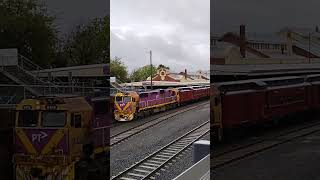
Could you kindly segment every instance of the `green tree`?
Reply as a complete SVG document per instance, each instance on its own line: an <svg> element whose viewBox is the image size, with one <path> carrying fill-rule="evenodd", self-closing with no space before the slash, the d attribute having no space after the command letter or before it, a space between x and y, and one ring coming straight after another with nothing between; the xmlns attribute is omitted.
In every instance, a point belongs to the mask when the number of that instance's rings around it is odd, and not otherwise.
<svg viewBox="0 0 320 180"><path fill-rule="evenodd" d="M109 36L110 32L109 27L109 17L105 16L107 17L101 18L97 18L95 19L87 25L78 25L75 29L67 39L64 51L69 62L69 65L82 65L100 63L110 63L109 50Z"/></svg>
<svg viewBox="0 0 320 180"><path fill-rule="evenodd" d="M169 67L162 64L160 64L157 69L163 68L166 69L170 70L170 68Z"/></svg>
<svg viewBox="0 0 320 180"><path fill-rule="evenodd" d="M141 81L145 81L147 78L151 76L151 66L149 65L145 65L147 66L144 66L134 70L130 77L131 80L135 82ZM152 66L153 77L154 77L157 71L157 68L154 66Z"/></svg>
<svg viewBox="0 0 320 180"><path fill-rule="evenodd" d="M123 62L122 63L121 58L117 57L116 57L112 59L111 58L110 67L110 76L112 77L116 77L116 79L120 80L122 82L127 82L128 80L128 73L127 68Z"/></svg>
<svg viewBox="0 0 320 180"><path fill-rule="evenodd" d="M55 53L55 48L57 37L57 32L54 26L53 22L55 17L48 15L47 11L43 3L41 5L39 0L2 0L0 3L0 48L17 48L19 53L24 56L30 59L36 63L42 66L47 66L53 61Z"/></svg>

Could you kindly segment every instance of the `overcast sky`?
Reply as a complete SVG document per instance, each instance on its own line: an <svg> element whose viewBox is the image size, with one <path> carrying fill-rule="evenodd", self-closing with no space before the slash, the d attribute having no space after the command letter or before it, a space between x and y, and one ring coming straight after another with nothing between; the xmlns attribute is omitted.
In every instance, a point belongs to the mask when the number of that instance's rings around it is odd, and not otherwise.
<svg viewBox="0 0 320 180"><path fill-rule="evenodd" d="M145 0L110 0L111 32L111 57L117 56L122 58L130 71L136 68L149 64L149 58L148 51L151 49L153 53L153 64L157 65L162 64L169 66L175 72L182 72L185 68L190 71L205 70L209 70L209 60L210 54L209 50L210 18L210 0L159 0L155 1Z"/></svg>
<svg viewBox="0 0 320 180"><path fill-rule="evenodd" d="M320 5L320 1L316 0L306 0L302 1L286 0L269 0L265 1L249 0L213 0L211 3L211 32L218 33L229 31L238 31L240 23L246 24L246 30L252 32L274 32L286 26L294 27L313 28L320 23L319 21L320 13L319 9Z"/></svg>
<svg viewBox="0 0 320 180"><path fill-rule="evenodd" d="M100 18L105 16L109 14L109 10L110 0L43 0L47 6L49 13L55 15L57 18L56 22L58 30L63 34L70 32L76 25L89 23L88 22L95 18Z"/></svg>

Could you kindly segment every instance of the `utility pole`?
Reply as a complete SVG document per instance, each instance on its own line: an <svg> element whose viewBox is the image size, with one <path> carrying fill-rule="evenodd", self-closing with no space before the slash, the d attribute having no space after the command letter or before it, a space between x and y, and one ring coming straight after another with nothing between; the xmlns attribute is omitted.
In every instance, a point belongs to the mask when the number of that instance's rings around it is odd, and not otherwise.
<svg viewBox="0 0 320 180"><path fill-rule="evenodd" d="M152 59L152 52L150 49L150 65L151 73L150 71L151 77L150 75L151 79L150 77L151 81L151 91L153 89L153 85L152 82L153 84L152 80L153 76L153 72Z"/></svg>
<svg viewBox="0 0 320 180"><path fill-rule="evenodd" d="M310 45L311 37L311 33L309 31L309 51L308 55L309 63L310 65L310 59L311 51L310 53L311 48Z"/></svg>

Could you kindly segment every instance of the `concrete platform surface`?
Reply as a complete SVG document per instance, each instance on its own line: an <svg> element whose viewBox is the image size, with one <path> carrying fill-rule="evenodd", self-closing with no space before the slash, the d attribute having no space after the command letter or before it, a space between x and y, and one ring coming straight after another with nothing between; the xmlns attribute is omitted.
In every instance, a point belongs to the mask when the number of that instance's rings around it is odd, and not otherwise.
<svg viewBox="0 0 320 180"><path fill-rule="evenodd" d="M211 177L215 180L235 180L239 179L246 180L320 180L320 132L308 136L302 137L293 141L272 148L241 160L232 163L226 166L214 170L214 172L211 171Z"/></svg>

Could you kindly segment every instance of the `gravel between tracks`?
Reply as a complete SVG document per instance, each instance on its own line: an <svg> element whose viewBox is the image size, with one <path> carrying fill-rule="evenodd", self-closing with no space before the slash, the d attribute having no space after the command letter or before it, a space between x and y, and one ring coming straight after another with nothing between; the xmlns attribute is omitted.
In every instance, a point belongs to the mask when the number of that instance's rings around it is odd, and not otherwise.
<svg viewBox="0 0 320 180"><path fill-rule="evenodd" d="M115 175L134 164L136 162L142 159L153 152L169 143L180 136L189 131L208 120L210 115L209 110L209 104L199 107L191 111L189 111L171 118L133 137L126 141L111 148L111 156L110 160L111 168L111 175Z"/></svg>

